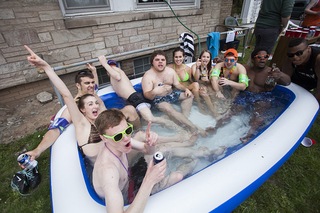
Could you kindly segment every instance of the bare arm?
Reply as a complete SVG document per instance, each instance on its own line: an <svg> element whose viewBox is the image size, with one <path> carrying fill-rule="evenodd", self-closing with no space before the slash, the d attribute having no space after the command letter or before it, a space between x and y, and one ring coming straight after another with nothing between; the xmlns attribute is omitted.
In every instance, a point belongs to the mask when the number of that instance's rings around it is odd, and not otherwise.
<svg viewBox="0 0 320 213"><path fill-rule="evenodd" d="M227 78L222 78L220 81L222 86L226 85L230 85L232 87L238 90L244 91L246 88L247 87L245 83L241 83L226 79ZM239 64L237 64L237 68L239 71L239 75L242 74L247 75L246 70L243 65Z"/></svg>
<svg viewBox="0 0 320 213"><path fill-rule="evenodd" d="M96 68L92 63L87 63L86 65L89 70L91 70L92 73L94 77L95 84L99 87L99 82L97 73Z"/></svg>
<svg viewBox="0 0 320 213"><path fill-rule="evenodd" d="M216 96L221 99L225 99L224 95L221 92L219 88L218 82L219 80L219 78L215 76L213 76L214 77L211 77L210 81L213 89L216 93ZM218 63L217 65L216 63L215 69L219 69L220 70L222 65L224 64L222 63ZM209 76L211 75L212 71L211 69L211 73L210 71Z"/></svg>
<svg viewBox="0 0 320 213"><path fill-rule="evenodd" d="M287 75L291 78L292 74L293 74L294 68L292 67L292 63L288 57L286 57L282 65L282 72Z"/></svg>
<svg viewBox="0 0 320 213"><path fill-rule="evenodd" d="M106 70L110 76L112 78L118 81L122 80L121 79L121 74L115 69L114 69L108 64L106 59L105 56L100 56L98 57L101 64Z"/></svg>
<svg viewBox="0 0 320 213"><path fill-rule="evenodd" d="M316 5L318 0L312 0L307 6L304 11L306 14L316 15L320 15L320 11L314 11L310 9L315 5Z"/></svg>
<svg viewBox="0 0 320 213"><path fill-rule="evenodd" d="M168 94L172 92L172 86L167 84L160 86L153 86L153 82L152 78L147 71L143 77L141 82L142 86L143 92L144 97L150 100L152 100L157 96L163 96Z"/></svg>
<svg viewBox="0 0 320 213"><path fill-rule="evenodd" d="M276 80L278 84L286 86L290 85L291 81L291 77L288 75L282 72L281 72L279 68L275 68L273 72L271 72L271 76L273 76Z"/></svg>
<svg viewBox="0 0 320 213"><path fill-rule="evenodd" d="M196 63L197 64L193 64L191 68L191 74L192 72L191 80L192 82L192 76L193 76L196 82L200 79L200 69L201 61L200 63L199 58Z"/></svg>
<svg viewBox="0 0 320 213"><path fill-rule="evenodd" d="M73 98L71 93L68 89L64 83L57 75L48 63L43 60L39 57L29 48L25 45L25 47L31 55L31 56L27 57L30 64L44 70L49 78L58 90L62 96L67 106L74 124L79 123L79 124L84 122L83 120L87 121L80 111L79 111L77 106Z"/></svg>
<svg viewBox="0 0 320 213"><path fill-rule="evenodd" d="M287 26L291 16L285 18L281 18L282 24L282 26L280 34L283 32L283 31Z"/></svg>

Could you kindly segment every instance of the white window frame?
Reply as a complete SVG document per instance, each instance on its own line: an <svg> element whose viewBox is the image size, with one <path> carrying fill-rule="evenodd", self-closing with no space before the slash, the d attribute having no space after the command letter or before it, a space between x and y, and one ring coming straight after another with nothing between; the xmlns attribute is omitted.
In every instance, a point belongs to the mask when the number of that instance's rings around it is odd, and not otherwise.
<svg viewBox="0 0 320 213"><path fill-rule="evenodd" d="M62 13L64 17L85 16L90 16L90 15L111 13L118 14L125 12L129 13L136 12L156 11L171 10L165 2L145 3L139 3L139 0L106 0L110 5L102 8L96 7L88 7L88 9L70 9L66 8L66 0L58 0ZM174 10L189 9L196 8L200 8L200 0L167 0L168 2Z"/></svg>
<svg viewBox="0 0 320 213"><path fill-rule="evenodd" d="M132 60L134 72L134 76L137 77L138 75L138 77L142 76L145 72L151 68L150 60L150 56L141 56L143 57L136 58ZM142 60L142 65L137 66L135 63L139 60ZM142 67L142 71L138 72L136 72L137 67ZM144 62L146 59L147 63Z"/></svg>
<svg viewBox="0 0 320 213"><path fill-rule="evenodd" d="M106 4L104 5L106 6L100 6L102 5L96 6L80 7L68 8L67 4L67 0L59 0L59 4L64 17L67 16L81 15L92 14L102 13L108 11L110 11L111 7L110 6L110 0L104 0Z"/></svg>

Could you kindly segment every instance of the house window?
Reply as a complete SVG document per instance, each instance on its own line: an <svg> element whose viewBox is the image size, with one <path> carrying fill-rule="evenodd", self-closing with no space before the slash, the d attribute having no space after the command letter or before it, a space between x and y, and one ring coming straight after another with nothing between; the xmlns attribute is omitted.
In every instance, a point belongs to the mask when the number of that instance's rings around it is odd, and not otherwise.
<svg viewBox="0 0 320 213"><path fill-rule="evenodd" d="M97 66L97 72L99 84L99 88L103 88L103 87L108 85L110 84L110 80L109 76L108 76L106 71L104 67L103 66L99 66L98 68Z"/></svg>
<svg viewBox="0 0 320 213"><path fill-rule="evenodd" d="M89 0L91 1L85 0L59 0L59 4L64 16L65 15L80 14L81 14L101 12L105 11L110 10L110 7L109 0Z"/></svg>
<svg viewBox="0 0 320 213"><path fill-rule="evenodd" d="M166 6L166 2L163 0L138 0L138 5L145 5L154 6L158 6L162 4L165 4ZM174 5L178 4L183 5L191 5L189 4L195 5L196 1L197 0L167 0L167 1L170 5Z"/></svg>
<svg viewBox="0 0 320 213"><path fill-rule="evenodd" d="M149 61L150 60L150 56L146 56L148 57L144 57L138 58L133 60L134 72L134 77L140 77L147 71L151 68L151 65Z"/></svg>

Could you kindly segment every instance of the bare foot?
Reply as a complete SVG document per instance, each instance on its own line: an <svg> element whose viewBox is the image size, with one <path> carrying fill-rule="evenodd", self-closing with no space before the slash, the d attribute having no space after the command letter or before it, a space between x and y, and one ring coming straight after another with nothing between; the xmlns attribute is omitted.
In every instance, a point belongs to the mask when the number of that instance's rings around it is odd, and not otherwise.
<svg viewBox="0 0 320 213"><path fill-rule="evenodd" d="M215 159L216 161L217 156L218 156L224 153L224 152L227 147L225 146L220 146L220 148L212 150L210 150L210 154L211 153L207 158L208 161L213 162Z"/></svg>
<svg viewBox="0 0 320 213"><path fill-rule="evenodd" d="M196 126L198 131L195 131L201 135L201 137L206 138L208 135L208 133L203 129L196 125L194 126Z"/></svg>
<svg viewBox="0 0 320 213"><path fill-rule="evenodd" d="M215 127L209 126L211 127L207 127L206 129L206 133L207 132L210 134L215 134L217 130L217 128Z"/></svg>
<svg viewBox="0 0 320 213"><path fill-rule="evenodd" d="M195 132L193 132L190 138L186 144L189 144L189 146L195 146L196 144L196 142L199 136L199 134Z"/></svg>
<svg viewBox="0 0 320 213"><path fill-rule="evenodd" d="M223 154L225 150L227 147L225 146L221 146L217 149L211 150L211 154L219 155Z"/></svg>
<svg viewBox="0 0 320 213"><path fill-rule="evenodd" d="M248 143L251 139L252 135L247 135L247 136L240 138L241 142L244 144Z"/></svg>

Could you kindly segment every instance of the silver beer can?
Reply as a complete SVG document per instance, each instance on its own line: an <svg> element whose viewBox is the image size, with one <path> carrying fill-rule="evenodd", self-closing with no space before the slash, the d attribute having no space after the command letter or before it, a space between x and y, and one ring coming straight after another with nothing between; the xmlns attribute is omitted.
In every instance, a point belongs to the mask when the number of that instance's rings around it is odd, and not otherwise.
<svg viewBox="0 0 320 213"><path fill-rule="evenodd" d="M32 169L36 167L38 163L36 160L30 161L30 156L26 154L22 154L18 156L17 160L20 164L28 169Z"/></svg>
<svg viewBox="0 0 320 213"><path fill-rule="evenodd" d="M153 155L154 165L155 165L161 162L164 158L164 157L162 153L158 151L159 152L157 152Z"/></svg>

